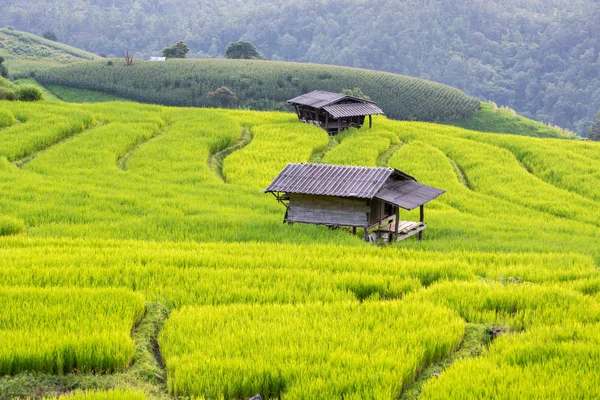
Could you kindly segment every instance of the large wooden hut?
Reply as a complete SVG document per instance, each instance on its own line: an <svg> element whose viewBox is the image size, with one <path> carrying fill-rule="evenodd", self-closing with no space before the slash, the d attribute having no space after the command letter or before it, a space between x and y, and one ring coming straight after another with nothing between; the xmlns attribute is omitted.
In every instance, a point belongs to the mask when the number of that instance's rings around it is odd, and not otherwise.
<svg viewBox="0 0 600 400"><path fill-rule="evenodd" d="M423 230L427 227L424 221L424 205L446 191L417 182L415 178L394 168L360 167L319 164L296 164L292 163L287 165L264 191L273 194L286 208L284 223L305 223L352 227L355 234L357 226L364 228L364 239L384 237L390 240L394 239L401 240L418 233L421 240ZM400 217L400 209L412 210L420 207L420 222L402 221Z"/></svg>
<svg viewBox="0 0 600 400"><path fill-rule="evenodd" d="M382 115L385 113L372 101L348 95L316 90L289 100L285 103L294 107L300 121L318 126L324 129L330 134L335 134L349 127L361 127L364 123L366 115L369 119L369 127L372 127L372 115Z"/></svg>

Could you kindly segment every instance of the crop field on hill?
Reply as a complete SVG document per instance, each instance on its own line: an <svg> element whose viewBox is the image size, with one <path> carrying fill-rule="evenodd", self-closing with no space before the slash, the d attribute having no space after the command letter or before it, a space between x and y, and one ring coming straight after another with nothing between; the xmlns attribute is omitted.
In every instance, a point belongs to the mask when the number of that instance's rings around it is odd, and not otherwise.
<svg viewBox="0 0 600 400"><path fill-rule="evenodd" d="M223 85L236 93L238 107L262 110L285 109L284 101L315 89L339 92L345 89L361 88L363 92L377 101L391 118L408 120L435 121L468 119L476 113L480 105L480 101L455 88L426 80L377 71L352 68L311 64L247 60L209 59L171 60L164 62L137 61L129 68L120 60L112 60L110 66L104 61L78 63L63 67L50 69L32 69L32 73L40 83L67 86L74 88L94 90L140 102L180 106L221 106L220 102L208 94Z"/></svg>
<svg viewBox="0 0 600 400"><path fill-rule="evenodd" d="M159 399L186 396L195 399L246 399L260 392L263 398L299 399L592 398L600 397L599 375L591 373L600 367L600 145L595 143L483 133L435 124L374 118L374 129L348 130L332 142L323 130L299 123L293 114L236 110L173 108L124 102L88 104L1 102L0 116L0 306L0 400L16 396L49 399L72 390L71 399ZM425 208L426 229L423 241L410 240L387 246L368 245L346 230L299 224L283 225L284 208L271 196L261 192L288 162L305 162L318 155L322 162L355 165L387 165L403 170L423 182L448 191ZM415 212L402 211L402 219L419 219Z"/></svg>
<svg viewBox="0 0 600 400"><path fill-rule="evenodd" d="M83 60L98 60L103 58L94 54L54 41L48 40L39 36L9 28L0 28L0 54L6 61L9 71L13 75L17 75L21 73L25 73L33 68L38 69L50 68L54 66L68 64Z"/></svg>

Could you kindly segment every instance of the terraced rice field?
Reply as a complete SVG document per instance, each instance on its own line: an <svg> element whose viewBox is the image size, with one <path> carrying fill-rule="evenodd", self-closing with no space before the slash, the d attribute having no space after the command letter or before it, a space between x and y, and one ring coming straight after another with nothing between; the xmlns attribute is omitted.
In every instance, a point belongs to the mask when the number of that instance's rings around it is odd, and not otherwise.
<svg viewBox="0 0 600 400"><path fill-rule="evenodd" d="M491 398L599 398L600 336L600 200L600 146L594 143L489 134L432 124L375 119L373 130L348 131L332 143L320 129L298 123L292 114L174 108L126 103L85 104L0 102L0 306L0 399L16 396L50 398L71 390L70 399L176 398L245 399L259 393L265 398L300 399ZM288 162L305 162L317 154L326 163L393 166L448 192L427 206L425 215L428 226L422 242L411 240L385 247L369 245L344 230L298 224L282 225L284 210L272 197L260 192ZM207 161L223 150L227 156L216 164ZM471 347L471 332L480 332L477 346ZM238 146L242 133L252 141ZM403 210L402 219L419 218Z"/></svg>

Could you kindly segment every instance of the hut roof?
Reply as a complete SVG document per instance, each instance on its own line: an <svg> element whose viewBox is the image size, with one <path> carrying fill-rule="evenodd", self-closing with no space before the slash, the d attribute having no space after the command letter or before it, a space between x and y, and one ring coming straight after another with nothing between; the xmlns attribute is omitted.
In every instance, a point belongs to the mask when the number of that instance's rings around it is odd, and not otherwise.
<svg viewBox="0 0 600 400"><path fill-rule="evenodd" d="M401 171L391 168L342 166L322 164L299 164L289 163L263 192L280 192L370 199L377 198L409 210L413 209L432 200L445 192L445 191L416 182L415 178Z"/></svg>
<svg viewBox="0 0 600 400"><path fill-rule="evenodd" d="M350 99L360 103L367 103L376 104L372 101L344 94L316 90L288 100L286 104L296 104L303 105L320 109L326 106L345 100Z"/></svg>
<svg viewBox="0 0 600 400"><path fill-rule="evenodd" d="M323 107L323 109L330 113L334 118L352 117L356 116L367 115L381 115L385 113L376 105L371 103L353 103L351 104L336 104Z"/></svg>

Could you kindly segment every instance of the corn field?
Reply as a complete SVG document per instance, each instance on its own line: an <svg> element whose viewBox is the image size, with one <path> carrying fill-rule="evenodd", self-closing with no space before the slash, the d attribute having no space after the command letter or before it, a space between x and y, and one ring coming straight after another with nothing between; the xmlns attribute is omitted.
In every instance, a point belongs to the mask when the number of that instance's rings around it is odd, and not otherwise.
<svg viewBox="0 0 600 400"><path fill-rule="evenodd" d="M75 88L95 90L141 102L177 106L220 106L207 94L224 85L235 92L239 101L237 107L261 110L285 110L284 101L313 90L324 90L336 92L357 87L377 102L390 118L405 120L434 121L449 121L467 119L473 116L480 106L479 100L468 96L458 89L429 81L395 74L353 68L268 61L213 59L207 60L198 59L194 60L169 60L164 63L137 61L129 68L120 61L114 60L114 65L110 66L105 61L81 63L55 68L43 68L30 73L41 83L62 85Z"/></svg>

